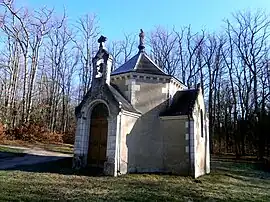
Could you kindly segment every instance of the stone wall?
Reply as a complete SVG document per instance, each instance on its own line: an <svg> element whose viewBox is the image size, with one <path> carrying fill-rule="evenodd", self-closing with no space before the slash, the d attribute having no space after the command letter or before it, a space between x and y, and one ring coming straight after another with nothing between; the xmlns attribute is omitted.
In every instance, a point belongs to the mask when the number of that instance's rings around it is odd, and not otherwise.
<svg viewBox="0 0 270 202"><path fill-rule="evenodd" d="M165 79L161 81L156 79L150 79L142 76L135 78L137 79L131 83L136 86L135 88L131 87L131 89L135 89L131 93L133 96L133 100L132 102L135 108L142 113L141 117L137 120L134 126L127 137L128 157L128 168L129 172L159 172L163 169L162 150L163 145L162 140L162 136L159 130L160 126L159 113L166 108L167 104L167 99L168 91L161 90L167 87Z"/></svg>
<svg viewBox="0 0 270 202"><path fill-rule="evenodd" d="M202 93L200 91L194 107L193 116L194 123L192 127L194 131L194 139L192 144L194 151L195 155L194 156L194 176L195 178L210 172L210 161L209 142L208 121L207 117L205 113L205 109L203 97ZM201 111L203 116L203 121L201 121Z"/></svg>
<svg viewBox="0 0 270 202"><path fill-rule="evenodd" d="M158 75L131 72L119 75L115 75L111 77L111 83L116 84L121 92L130 103L140 112L145 113L152 109L152 108L157 106L164 101L164 94L166 99L172 99L173 95L175 94L177 90L181 90L186 88L184 85L174 78L170 76ZM161 92L161 94L157 94L156 92Z"/></svg>
<svg viewBox="0 0 270 202"><path fill-rule="evenodd" d="M108 109L109 113L108 120L108 132L107 145L106 156L107 160L104 165L104 173L108 175L117 176L117 157L116 153L117 149L117 134L119 133L119 129L120 117L116 107L110 102L106 102L102 99L98 99L92 100L90 98L81 110L81 116L77 118L77 124L75 137L74 152L74 159L73 166L77 168L85 167L87 165L87 161L89 141L90 133L91 113L94 106L100 103L102 103L106 105Z"/></svg>
<svg viewBox="0 0 270 202"><path fill-rule="evenodd" d="M128 153L127 140L127 136L131 134L130 133L139 116L128 112L123 112L121 116L121 128L120 147L120 174L124 174L127 173L128 163Z"/></svg>
<svg viewBox="0 0 270 202"><path fill-rule="evenodd" d="M88 145L87 147L88 137L85 135L84 131L85 125L84 127L85 121L83 117L81 117L77 119L77 123L75 136L74 151L74 160L73 167L80 169L80 168L85 166L86 165L87 157L87 153Z"/></svg>
<svg viewBox="0 0 270 202"><path fill-rule="evenodd" d="M160 79L149 78L145 76L139 76L129 84L135 85L134 91L130 93L135 96L132 102L135 108L143 114L136 122L130 133L127 137L128 157L128 168L129 172L169 172L186 174L188 167L188 154L185 147L187 144L186 135L185 120L169 121L161 120L159 116L160 112L166 109L171 93L172 95L181 87L177 82L171 83L170 79Z"/></svg>
<svg viewBox="0 0 270 202"><path fill-rule="evenodd" d="M165 110L174 94L177 90L185 88L184 86L176 80L168 76L150 75L138 73L131 73L120 76L119 75L112 77L112 83L118 85L123 94L128 98L135 109L143 114L137 119L136 119L122 115L122 121L121 125L122 129L121 136L121 172L125 173L125 162L127 162L128 172L162 172L166 170L169 172L175 172L180 170L168 156L170 152L175 157L179 151L186 152L186 142L185 138L186 132L185 124L180 122L175 130L171 124L172 129L171 133L164 142L164 135L168 135L168 130L167 132L163 130L164 125L159 116L161 111ZM167 145L175 141L170 142L171 139L178 140L184 138L179 145L172 145L175 147L170 149ZM182 170L187 170L186 161L186 156L189 155L185 153L183 164L181 157L177 157L181 162ZM183 133L180 137L176 131L180 129L180 131L182 126ZM168 163L168 165L165 169L164 162L165 157ZM164 152L164 144L166 148L165 155ZM127 131L130 131L127 136ZM178 151L178 146L181 147ZM175 149L175 155L173 154Z"/></svg>
<svg viewBox="0 0 270 202"><path fill-rule="evenodd" d="M126 83L126 78L124 77L116 77L113 79L111 79L111 83L115 84L116 85L127 100L130 101L130 93L128 91L129 86Z"/></svg>
<svg viewBox="0 0 270 202"><path fill-rule="evenodd" d="M188 175L190 171L189 162L189 137L187 124L186 124L188 120L187 116L175 116L171 117L161 117L161 128L160 132L162 133L163 139L163 152L164 172L170 172L174 174Z"/></svg>
<svg viewBox="0 0 270 202"><path fill-rule="evenodd" d="M145 114L152 110L164 102L168 99L168 87L167 82L169 81L163 80L164 81L150 80L146 80L142 78L139 78L134 85L136 85L138 90L134 91L134 99L133 104L134 102L134 107L143 114Z"/></svg>
<svg viewBox="0 0 270 202"><path fill-rule="evenodd" d="M136 122L133 128L130 133L127 137L128 157L128 164L129 172L161 172L163 169L163 161L162 157L163 153L163 138L160 132L160 125L159 114L160 110L166 107L167 103L163 103L148 112L142 115Z"/></svg>
<svg viewBox="0 0 270 202"><path fill-rule="evenodd" d="M119 132L119 128L120 116L118 115L116 116L112 116L108 118L108 136L107 140L106 161L104 164L104 174L108 175L117 176L117 165L118 157L116 151L117 153L117 140Z"/></svg>

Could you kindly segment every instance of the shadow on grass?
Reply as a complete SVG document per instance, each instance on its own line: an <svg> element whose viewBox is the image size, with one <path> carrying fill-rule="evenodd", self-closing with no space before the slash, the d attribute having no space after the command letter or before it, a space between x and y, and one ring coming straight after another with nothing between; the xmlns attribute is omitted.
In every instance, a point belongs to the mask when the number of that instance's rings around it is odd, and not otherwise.
<svg viewBox="0 0 270 202"><path fill-rule="evenodd" d="M51 157L45 157L32 155L28 155L24 158L49 158L50 162L19 166L4 170L11 170L28 171L26 172L4 172L0 178L0 201L14 201L14 197L19 201L52 201L56 200L63 201L158 201L243 201L247 202L256 201L269 201L269 191L270 181L253 178L248 179L246 176L255 176L261 171L254 168L254 164L248 164L228 162L221 162L217 160L212 161L212 173L201 177L195 180L190 177L183 177L171 175L143 174L134 174L124 175L116 178L110 177L87 177L90 176L101 176L100 170L93 168L89 168L79 171L72 170L72 157L67 157L52 161ZM56 173L61 175L48 175ZM45 173L43 175L33 173Z"/></svg>
<svg viewBox="0 0 270 202"><path fill-rule="evenodd" d="M264 166L261 162L245 163L229 161L228 162L224 161L219 161L219 159L212 159L211 164L212 170L212 174L216 174L216 179L212 179L218 183L222 181L223 181L227 178L234 179L241 182L245 185L250 187L257 188L264 190L265 188L270 186L270 172L266 170ZM262 185L262 180L264 183L264 185ZM229 183L233 184L233 181Z"/></svg>
<svg viewBox="0 0 270 202"><path fill-rule="evenodd" d="M26 155L25 153L16 153L5 151L0 151L0 160L12 158L17 157L22 157Z"/></svg>
<svg viewBox="0 0 270 202"><path fill-rule="evenodd" d="M270 173L269 171L262 162L258 161L259 162L252 162L246 163L230 161L221 161L218 159L212 159L211 162L211 167L215 170L225 171L229 171L229 172L237 175L241 175L249 177L259 177L263 178L265 177L270 178ZM263 176L260 176L260 174L263 174Z"/></svg>
<svg viewBox="0 0 270 202"><path fill-rule="evenodd" d="M31 172L46 173L51 173L67 175L71 175L96 176L102 176L102 170L99 168L87 167L80 170L76 170L72 169L72 157L47 156L43 156L28 154L18 153L14 153L4 152L6 153L0 152L0 170L14 170Z"/></svg>

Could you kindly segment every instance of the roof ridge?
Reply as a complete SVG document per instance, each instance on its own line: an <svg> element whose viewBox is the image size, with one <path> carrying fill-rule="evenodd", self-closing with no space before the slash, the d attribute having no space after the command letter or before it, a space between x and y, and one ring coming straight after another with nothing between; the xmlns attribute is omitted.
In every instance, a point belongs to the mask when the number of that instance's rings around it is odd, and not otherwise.
<svg viewBox="0 0 270 202"><path fill-rule="evenodd" d="M138 53L139 55L135 64L134 69L135 70L136 70L139 62L141 58L141 55L144 53L142 52Z"/></svg>
<svg viewBox="0 0 270 202"><path fill-rule="evenodd" d="M121 65L117 68L112 71L111 74L112 75L116 74L125 73L131 71L137 63L138 61L138 60L140 53L138 53L132 57L127 61ZM133 61L135 60L136 62ZM138 58L136 58L137 56ZM129 65L131 66L128 66Z"/></svg>
<svg viewBox="0 0 270 202"><path fill-rule="evenodd" d="M162 68L160 68L149 56L145 53L141 53L144 54L147 59L157 68L165 74L167 75Z"/></svg>
<svg viewBox="0 0 270 202"><path fill-rule="evenodd" d="M112 71L111 75L121 74L124 73L131 72L135 72L139 71L152 74L157 74L169 76L169 75L165 73L165 71L161 68L144 52L139 52L119 67ZM142 60L146 61L152 67L149 69L147 69L147 67L139 65Z"/></svg>

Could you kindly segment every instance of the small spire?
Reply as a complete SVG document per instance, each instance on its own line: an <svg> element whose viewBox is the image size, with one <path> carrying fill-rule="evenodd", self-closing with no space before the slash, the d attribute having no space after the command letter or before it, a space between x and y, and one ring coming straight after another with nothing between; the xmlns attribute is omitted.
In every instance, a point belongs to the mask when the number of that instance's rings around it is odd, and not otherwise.
<svg viewBox="0 0 270 202"><path fill-rule="evenodd" d="M139 53L144 52L145 47L144 44L144 39L145 35L142 29L140 29L139 40L140 38L139 43L139 47L138 45Z"/></svg>

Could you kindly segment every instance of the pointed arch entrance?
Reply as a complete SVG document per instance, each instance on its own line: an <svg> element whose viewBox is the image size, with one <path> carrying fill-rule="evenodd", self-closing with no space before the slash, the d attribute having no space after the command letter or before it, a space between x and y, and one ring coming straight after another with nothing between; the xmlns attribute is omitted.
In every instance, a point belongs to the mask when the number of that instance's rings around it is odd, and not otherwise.
<svg viewBox="0 0 270 202"><path fill-rule="evenodd" d="M100 167L103 167L106 160L107 141L108 131L108 119L109 113L108 109L106 105L102 103L98 103L100 104L95 105L92 110L90 122L89 138L88 153L88 164Z"/></svg>

